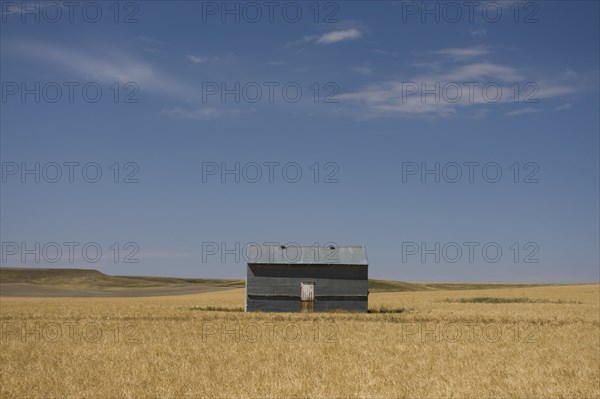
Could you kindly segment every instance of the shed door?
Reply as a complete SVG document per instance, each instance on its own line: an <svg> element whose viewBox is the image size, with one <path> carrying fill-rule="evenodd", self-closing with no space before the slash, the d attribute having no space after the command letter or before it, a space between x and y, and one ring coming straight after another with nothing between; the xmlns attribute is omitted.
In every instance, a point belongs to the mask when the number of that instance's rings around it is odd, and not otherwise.
<svg viewBox="0 0 600 399"><path fill-rule="evenodd" d="M301 285L301 301L306 302L314 302L314 282L302 282Z"/></svg>

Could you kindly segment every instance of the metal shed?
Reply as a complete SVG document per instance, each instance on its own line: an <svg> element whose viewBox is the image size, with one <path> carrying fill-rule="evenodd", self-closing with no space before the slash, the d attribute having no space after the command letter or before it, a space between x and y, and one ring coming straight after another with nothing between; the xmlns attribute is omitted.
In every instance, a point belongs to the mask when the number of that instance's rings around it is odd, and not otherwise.
<svg viewBox="0 0 600 399"><path fill-rule="evenodd" d="M368 312L368 262L365 248L361 246L315 246L249 245L247 254L246 311L282 312L319 311L341 310L359 312Z"/></svg>

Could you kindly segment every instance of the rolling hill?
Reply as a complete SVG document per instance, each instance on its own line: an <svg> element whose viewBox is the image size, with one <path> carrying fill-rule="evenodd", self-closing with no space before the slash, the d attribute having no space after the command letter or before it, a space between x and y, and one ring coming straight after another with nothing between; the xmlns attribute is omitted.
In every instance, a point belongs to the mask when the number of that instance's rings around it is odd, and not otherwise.
<svg viewBox="0 0 600 399"><path fill-rule="evenodd" d="M186 293L195 292L210 287L222 289L227 288L245 288L245 280L160 277L154 276L113 276L105 274L97 270L87 269L15 268L1 267L0 272L1 295L11 295L15 292L30 293L41 296L49 293L82 296L89 294L105 292L154 295L161 294ZM455 290L465 290L533 287L541 284L474 283L415 283L386 280L369 280L369 289L370 293L383 292L401 292Z"/></svg>

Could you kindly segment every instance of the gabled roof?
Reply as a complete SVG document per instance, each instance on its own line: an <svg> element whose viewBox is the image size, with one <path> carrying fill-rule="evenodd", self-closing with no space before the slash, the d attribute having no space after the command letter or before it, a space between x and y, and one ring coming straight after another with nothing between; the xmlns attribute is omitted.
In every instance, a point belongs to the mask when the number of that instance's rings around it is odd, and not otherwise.
<svg viewBox="0 0 600 399"><path fill-rule="evenodd" d="M259 245L253 244L248 246L248 250L247 254L248 264L303 264L326 265L368 265L367 255L364 246L304 246L290 245L286 246L280 245Z"/></svg>

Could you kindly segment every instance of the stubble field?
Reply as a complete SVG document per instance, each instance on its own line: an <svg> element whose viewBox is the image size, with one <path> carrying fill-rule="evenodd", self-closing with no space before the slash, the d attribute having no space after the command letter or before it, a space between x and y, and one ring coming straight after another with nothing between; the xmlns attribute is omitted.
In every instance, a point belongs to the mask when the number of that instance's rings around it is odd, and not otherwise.
<svg viewBox="0 0 600 399"><path fill-rule="evenodd" d="M243 314L244 288L188 295L134 298L0 298L1 339L0 344L0 392L2 398L25 397L87 397L91 398L158 397L266 397L277 398L300 397L437 397L600 398L600 284L588 285L472 290L372 293L369 298L371 313L285 314Z"/></svg>

